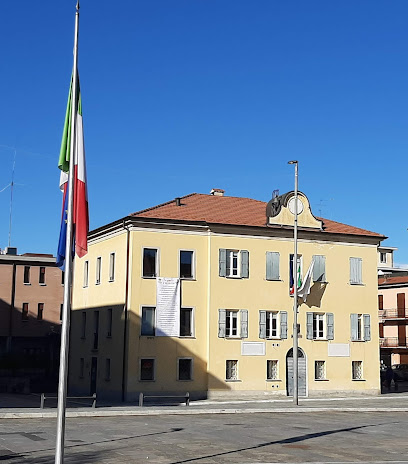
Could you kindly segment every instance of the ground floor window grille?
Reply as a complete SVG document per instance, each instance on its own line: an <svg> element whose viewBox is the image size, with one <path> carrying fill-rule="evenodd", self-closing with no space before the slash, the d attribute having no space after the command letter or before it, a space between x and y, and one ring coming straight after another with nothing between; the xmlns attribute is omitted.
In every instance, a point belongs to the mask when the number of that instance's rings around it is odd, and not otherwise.
<svg viewBox="0 0 408 464"><path fill-rule="evenodd" d="M236 360L227 360L226 363L226 380L238 380L238 361Z"/></svg>
<svg viewBox="0 0 408 464"><path fill-rule="evenodd" d="M362 380L363 378L362 361L352 361L352 379L355 380Z"/></svg>
<svg viewBox="0 0 408 464"><path fill-rule="evenodd" d="M267 360L267 380L276 380L279 378L278 375L278 361L276 360Z"/></svg>
<svg viewBox="0 0 408 464"><path fill-rule="evenodd" d="M315 361L315 380L324 380L325 378L325 361Z"/></svg>
<svg viewBox="0 0 408 464"><path fill-rule="evenodd" d="M155 372L154 371L154 366L155 360L150 358L145 358L140 360L140 380L143 381L153 381Z"/></svg>

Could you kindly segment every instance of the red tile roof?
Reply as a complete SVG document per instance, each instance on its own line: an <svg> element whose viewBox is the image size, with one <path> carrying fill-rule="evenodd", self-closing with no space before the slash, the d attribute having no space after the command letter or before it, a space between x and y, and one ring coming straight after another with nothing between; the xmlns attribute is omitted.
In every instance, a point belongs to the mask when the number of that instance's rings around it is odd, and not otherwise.
<svg viewBox="0 0 408 464"><path fill-rule="evenodd" d="M187 222L195 221L215 224L237 225L261 227L267 227L266 222L266 203L262 201L246 198L192 193L181 198L181 206L177 206L174 200L130 214L133 217L148 218L186 221ZM383 235L373 232L322 218L316 218L323 221L323 231L328 233L361 235L381 238L385 238Z"/></svg>
<svg viewBox="0 0 408 464"><path fill-rule="evenodd" d="M380 285L399 284L403 284L408 283L408 276L396 276L392 277L381 277L378 279L378 283L379 287Z"/></svg>

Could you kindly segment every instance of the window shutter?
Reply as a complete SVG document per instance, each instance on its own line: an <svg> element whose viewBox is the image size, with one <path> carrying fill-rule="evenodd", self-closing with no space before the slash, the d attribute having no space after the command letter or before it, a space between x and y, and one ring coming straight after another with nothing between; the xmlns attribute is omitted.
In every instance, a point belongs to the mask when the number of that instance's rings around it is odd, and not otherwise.
<svg viewBox="0 0 408 464"><path fill-rule="evenodd" d="M313 258L314 262L313 275L313 281L315 282L319 281L320 282L326 282L325 267L325 256L321 255L314 255Z"/></svg>
<svg viewBox="0 0 408 464"><path fill-rule="evenodd" d="M279 272L279 258L280 256L278 252L266 252L266 280L279 280L280 277Z"/></svg>
<svg viewBox="0 0 408 464"><path fill-rule="evenodd" d="M240 316L241 328L241 332L240 334L241 338L248 338L248 311L246 310L240 310Z"/></svg>
<svg viewBox="0 0 408 464"><path fill-rule="evenodd" d="M363 315L364 325L364 339L365 341L369 341L371 340L370 321L370 316L369 314L365 314Z"/></svg>
<svg viewBox="0 0 408 464"><path fill-rule="evenodd" d="M313 313L311 312L307 312L306 314L307 332L307 339L313 339Z"/></svg>
<svg viewBox="0 0 408 464"><path fill-rule="evenodd" d="M224 309L219 309L218 331L218 337L221 338L225 338L226 320L226 310Z"/></svg>
<svg viewBox="0 0 408 464"><path fill-rule="evenodd" d="M280 338L283 339L287 339L287 312L285 311L281 311L280 314Z"/></svg>
<svg viewBox="0 0 408 464"><path fill-rule="evenodd" d="M352 314L350 315L351 327L351 341L356 341L358 338L358 314Z"/></svg>
<svg viewBox="0 0 408 464"><path fill-rule="evenodd" d="M350 283L355 284L361 284L362 282L362 259L360 258L350 258Z"/></svg>
<svg viewBox="0 0 408 464"><path fill-rule="evenodd" d="M327 336L328 341L329 340L333 340L334 338L334 314L332 313L327 313L326 316Z"/></svg>
<svg viewBox="0 0 408 464"><path fill-rule="evenodd" d="M227 257L226 256L227 254L226 249L219 249L219 276L224 277L226 277L226 261Z"/></svg>
<svg viewBox="0 0 408 464"><path fill-rule="evenodd" d="M248 278L249 276L249 252L246 250L242 250L240 251L241 255L241 277L244 278Z"/></svg>
<svg viewBox="0 0 408 464"><path fill-rule="evenodd" d="M266 312L265 310L261 310L260 312L259 310L259 338L264 339L266 338Z"/></svg>

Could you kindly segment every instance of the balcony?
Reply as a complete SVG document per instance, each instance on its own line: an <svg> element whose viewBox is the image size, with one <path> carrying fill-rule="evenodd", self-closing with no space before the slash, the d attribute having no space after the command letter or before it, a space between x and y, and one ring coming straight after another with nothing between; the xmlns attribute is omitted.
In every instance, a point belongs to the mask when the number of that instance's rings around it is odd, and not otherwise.
<svg viewBox="0 0 408 464"><path fill-rule="evenodd" d="M397 337L383 337L385 338L380 338L380 347L383 348L408 348L408 340L407 338Z"/></svg>
<svg viewBox="0 0 408 464"><path fill-rule="evenodd" d="M388 309L383 309L379 310L379 319L386 320L401 320L408 319L408 308L392 308Z"/></svg>

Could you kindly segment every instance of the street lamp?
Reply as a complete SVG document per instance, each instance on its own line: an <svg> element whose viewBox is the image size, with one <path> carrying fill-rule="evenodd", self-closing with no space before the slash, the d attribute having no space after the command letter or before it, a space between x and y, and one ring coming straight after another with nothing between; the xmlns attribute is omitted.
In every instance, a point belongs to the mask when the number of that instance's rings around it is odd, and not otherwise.
<svg viewBox="0 0 408 464"><path fill-rule="evenodd" d="M297 309L298 291L297 268L298 253L297 250L297 239L298 217L298 160L292 160L287 163L295 166L295 179L294 202L294 247L293 270L294 291L293 292L293 310L294 314L293 331L293 403L298 406L298 340L297 317Z"/></svg>

